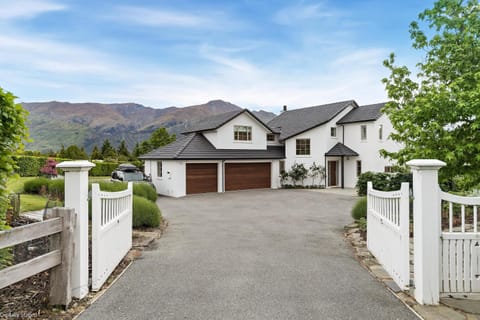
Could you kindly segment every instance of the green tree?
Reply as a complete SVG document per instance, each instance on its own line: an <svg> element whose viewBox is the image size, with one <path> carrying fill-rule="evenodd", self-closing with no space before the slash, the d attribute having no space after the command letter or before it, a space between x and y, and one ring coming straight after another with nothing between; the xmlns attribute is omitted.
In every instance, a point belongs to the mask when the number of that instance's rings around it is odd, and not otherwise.
<svg viewBox="0 0 480 320"><path fill-rule="evenodd" d="M109 140L110 139L105 139L102 146L101 151L101 152L103 159L112 159L117 157L117 155L116 151L111 144Z"/></svg>
<svg viewBox="0 0 480 320"><path fill-rule="evenodd" d="M8 177L12 175L16 167L16 164L12 157L17 150L23 148L23 142L28 136L28 130L25 124L25 120L28 114L26 110L24 110L20 104L16 104L14 100L16 98L12 93L7 92L0 88L0 160L0 230L5 229L5 215L7 207L7 196L6 184Z"/></svg>
<svg viewBox="0 0 480 320"><path fill-rule="evenodd" d="M79 160L88 159L88 156L84 149L74 145L67 146L66 150L62 144L62 148L59 153L58 152L59 157L69 159Z"/></svg>
<svg viewBox="0 0 480 320"><path fill-rule="evenodd" d="M97 146L98 145L94 145L91 155L90 159L95 160L102 159L102 156Z"/></svg>
<svg viewBox="0 0 480 320"><path fill-rule="evenodd" d="M390 135L392 139L403 144L404 148L398 152L387 152L382 149L382 154L397 160L400 165L413 158L436 158L446 162L447 166L440 171L441 182L450 182L459 175L465 189L480 184L480 8L477 0L439 0L434 4L432 9L428 9L419 14L418 20L411 23L410 32L413 44L413 48L425 53L425 57L417 64L418 72L414 78L407 66L396 66L394 53L383 63L390 71L390 76L383 81L391 101L384 108L396 131Z"/></svg>
<svg viewBox="0 0 480 320"><path fill-rule="evenodd" d="M127 147L126 142L125 140L122 140L118 148L117 152L119 156L122 156L126 158L126 159L130 158L130 154Z"/></svg>
<svg viewBox="0 0 480 320"><path fill-rule="evenodd" d="M140 144L136 144L133 154L137 157L143 154L145 154L153 150L166 145L176 140L175 134L170 135L166 129L162 127L157 129L151 134L150 138L144 141Z"/></svg>

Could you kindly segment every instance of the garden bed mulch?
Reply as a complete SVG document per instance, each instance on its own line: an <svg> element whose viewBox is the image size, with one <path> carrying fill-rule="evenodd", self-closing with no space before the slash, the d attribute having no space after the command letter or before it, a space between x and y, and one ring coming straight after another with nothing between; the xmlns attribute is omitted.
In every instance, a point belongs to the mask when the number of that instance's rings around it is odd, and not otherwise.
<svg viewBox="0 0 480 320"><path fill-rule="evenodd" d="M53 307L48 305L49 285L49 271L43 272L11 285L0 290L0 319L61 319L63 320L72 319L82 312L108 289L113 283L128 267L135 259L141 256L143 250L151 244L156 239L160 238L168 225L167 221L163 220L160 228L136 229L133 232L133 245L131 250L120 263L107 280L100 291L96 292L91 292L85 297L81 299L73 299L68 309L66 310ZM38 250L37 252L33 252L32 248L43 248L37 241L37 245L27 244L24 248L16 246L14 256L14 264L27 260L44 253L45 249ZM14 227L34 222L21 216L18 220L13 222ZM49 242L45 237L44 241Z"/></svg>

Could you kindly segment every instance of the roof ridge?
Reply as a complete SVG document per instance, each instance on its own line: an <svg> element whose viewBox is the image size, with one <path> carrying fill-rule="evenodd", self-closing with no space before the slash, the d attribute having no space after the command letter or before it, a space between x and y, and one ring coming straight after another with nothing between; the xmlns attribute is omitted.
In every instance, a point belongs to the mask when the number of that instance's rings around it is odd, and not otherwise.
<svg viewBox="0 0 480 320"><path fill-rule="evenodd" d="M188 134L190 135L185 138L186 141L180 149L174 154L174 158L177 158L185 149L191 142L196 135L197 133L193 132L195 133Z"/></svg>
<svg viewBox="0 0 480 320"><path fill-rule="evenodd" d="M358 105L354 99L349 99L351 100L346 100L342 101L334 102L318 105L300 108L289 110L283 112L278 116L280 116L285 113L290 113L296 111L304 110L309 109L321 107L324 107L337 104L344 104L354 102L358 107Z"/></svg>

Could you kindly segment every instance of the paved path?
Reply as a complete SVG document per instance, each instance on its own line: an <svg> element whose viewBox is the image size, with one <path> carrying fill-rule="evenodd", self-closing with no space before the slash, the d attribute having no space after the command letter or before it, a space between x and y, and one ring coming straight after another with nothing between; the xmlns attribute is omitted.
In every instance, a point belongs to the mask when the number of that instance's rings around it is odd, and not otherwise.
<svg viewBox="0 0 480 320"><path fill-rule="evenodd" d="M117 283L82 315L80 319L323 319L417 319L414 315L364 269L359 265L342 236L343 226L351 222L349 212L355 200L352 196L301 190L260 190L189 196L181 199L161 198L157 202L170 223L166 233L153 248L136 261Z"/></svg>

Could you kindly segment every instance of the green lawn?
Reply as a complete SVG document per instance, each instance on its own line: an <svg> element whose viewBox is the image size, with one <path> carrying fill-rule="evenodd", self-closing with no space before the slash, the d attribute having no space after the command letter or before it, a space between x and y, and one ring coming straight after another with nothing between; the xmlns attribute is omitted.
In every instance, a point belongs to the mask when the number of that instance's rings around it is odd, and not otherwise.
<svg viewBox="0 0 480 320"><path fill-rule="evenodd" d="M25 182L36 178L34 177L11 177L7 182L7 189L9 193L21 193L20 200L20 211L25 212L39 210L44 209L47 202L47 198L41 195L27 194L23 193L24 189L23 188ZM108 176L101 176L97 177L89 177L89 181L94 183L102 181L107 181L111 178ZM58 202L50 201L49 207L62 206L62 203Z"/></svg>

